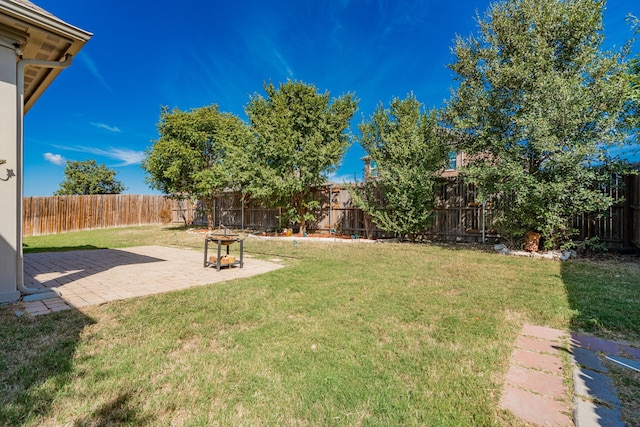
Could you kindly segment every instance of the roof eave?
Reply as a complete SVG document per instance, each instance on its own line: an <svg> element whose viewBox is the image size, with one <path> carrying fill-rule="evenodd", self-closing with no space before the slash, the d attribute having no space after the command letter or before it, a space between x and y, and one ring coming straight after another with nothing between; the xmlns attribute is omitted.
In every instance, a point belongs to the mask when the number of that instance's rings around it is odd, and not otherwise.
<svg viewBox="0 0 640 427"><path fill-rule="evenodd" d="M53 15L46 12L35 7L31 7L24 3L19 3L9 0L0 0L0 9L2 9L7 13L13 15L14 17L63 36L67 37L84 44L94 35L89 32L69 24L61 20Z"/></svg>
<svg viewBox="0 0 640 427"><path fill-rule="evenodd" d="M46 59L53 61L64 61L67 55L75 56L94 34L69 24L26 0L0 0L0 12L28 28L56 35L69 43L66 49ZM62 69L47 69L30 90L25 89L25 98L24 113L28 111L60 73Z"/></svg>

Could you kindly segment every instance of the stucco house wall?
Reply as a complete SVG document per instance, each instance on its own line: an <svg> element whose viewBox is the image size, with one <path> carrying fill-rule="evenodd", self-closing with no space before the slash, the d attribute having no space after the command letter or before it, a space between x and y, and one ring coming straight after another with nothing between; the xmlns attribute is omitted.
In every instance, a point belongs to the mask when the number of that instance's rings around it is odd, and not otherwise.
<svg viewBox="0 0 640 427"><path fill-rule="evenodd" d="M0 194L0 302L17 300L20 295L16 287L17 237L17 225L15 219L17 208L17 188L15 184L15 177L8 178L10 169L15 174L17 123L16 82L16 51L0 44L0 159L6 162L0 166Z"/></svg>

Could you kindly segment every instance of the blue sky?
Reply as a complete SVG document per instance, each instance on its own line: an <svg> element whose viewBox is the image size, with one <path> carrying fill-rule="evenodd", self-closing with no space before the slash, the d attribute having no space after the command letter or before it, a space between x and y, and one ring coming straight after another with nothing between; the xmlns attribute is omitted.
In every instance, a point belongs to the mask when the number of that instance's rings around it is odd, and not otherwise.
<svg viewBox="0 0 640 427"><path fill-rule="evenodd" d="M177 107L184 110L214 104L245 119L244 108L253 93L263 94L263 83L270 80L276 85L289 79L314 84L320 92L329 91L334 97L351 91L361 100L351 129L364 118L368 118L380 101L387 105L393 97L404 97L412 91L427 108L442 107L454 84L452 73L445 66L454 60L450 52L457 34L466 36L477 32L476 11L483 14L491 2L482 0L305 0L170 1L92 0L32 0L64 21L95 34L68 69L64 70L25 116L25 165L24 190L26 196L52 195L62 181L65 160L94 159L114 169L131 194L152 194L140 165L145 150L158 137L156 128L161 106ZM606 44L619 46L633 35L624 20L629 12L640 17L640 1L609 0L605 14ZM339 181L362 177L361 148L356 143L348 152L332 180Z"/></svg>

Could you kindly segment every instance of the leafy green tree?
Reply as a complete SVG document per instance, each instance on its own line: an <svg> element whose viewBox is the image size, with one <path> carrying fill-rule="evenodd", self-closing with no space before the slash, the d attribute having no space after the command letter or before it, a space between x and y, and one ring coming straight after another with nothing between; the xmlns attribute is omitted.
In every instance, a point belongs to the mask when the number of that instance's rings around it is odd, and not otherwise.
<svg viewBox="0 0 640 427"><path fill-rule="evenodd" d="M635 136L636 143L639 143L638 138L638 132L640 128L640 55L638 55L629 61L629 66L628 70L631 89L631 100L628 106L628 113L626 123L630 133Z"/></svg>
<svg viewBox="0 0 640 427"><path fill-rule="evenodd" d="M640 55L630 61L630 77L632 89L632 99L636 102L640 102Z"/></svg>
<svg viewBox="0 0 640 427"><path fill-rule="evenodd" d="M185 111L177 109L170 110L166 107L162 108L158 126L159 138L146 152L146 157L142 164L148 175L147 180L150 186L172 197L183 199L196 198L204 203L208 218L209 229L213 227L213 207L215 199L226 189L235 188L240 171L238 164L233 160L249 143L251 133L244 122L232 114L220 112L217 104Z"/></svg>
<svg viewBox="0 0 640 427"><path fill-rule="evenodd" d="M640 126L640 54L638 54L629 61L629 77L632 90L632 102L630 108L630 120L631 128L635 129L637 137L637 131ZM640 34L640 19L630 15L629 20L632 26L635 30L635 34Z"/></svg>
<svg viewBox="0 0 640 427"><path fill-rule="evenodd" d="M434 112L428 113L423 112L421 104L411 95L404 100L396 99L392 100L389 110L380 105L369 120L360 125L361 137L359 141L377 167L378 177L366 180L363 188L351 187L350 192L355 203L371 216L374 223L383 230L409 236L414 242L416 233L427 230L431 222L436 199L436 193L441 173L446 165L448 152L443 133L439 126Z"/></svg>
<svg viewBox="0 0 640 427"><path fill-rule="evenodd" d="M288 219L300 225L300 234L306 232L306 223L314 219L313 210L319 202L313 200L312 189L326 182L327 174L336 169L350 142L346 131L357 107L357 102L351 93L331 100L328 91L320 95L314 86L299 82L289 81L275 88L273 84L265 84L266 98L259 95L253 96L245 109L256 138L252 151L255 161L255 173L253 181L248 189L251 196L283 207Z"/></svg>
<svg viewBox="0 0 640 427"><path fill-rule="evenodd" d="M602 50L603 34L602 24L604 0L505 0L493 4L479 23L479 35L457 39L454 51L456 59L450 67L457 75L458 86L446 108L447 121L452 127L466 135L460 148L468 154L467 179L479 185L483 197L492 196L499 208L499 225L502 233L514 239L529 231L541 232L547 248L555 247L574 232L569 226L570 217L585 211L599 211L611 205L612 199L602 194L597 186L608 182L611 171L620 170L621 164L610 157L608 148L627 139L621 125L630 94L625 62L627 51L607 52Z"/></svg>
<svg viewBox="0 0 640 427"><path fill-rule="evenodd" d="M126 189L123 183L115 179L117 172L108 168L103 164L99 164L94 160L88 160L82 161L67 161L64 172L65 180L59 184L59 188L53 195L85 195L108 194L120 194Z"/></svg>

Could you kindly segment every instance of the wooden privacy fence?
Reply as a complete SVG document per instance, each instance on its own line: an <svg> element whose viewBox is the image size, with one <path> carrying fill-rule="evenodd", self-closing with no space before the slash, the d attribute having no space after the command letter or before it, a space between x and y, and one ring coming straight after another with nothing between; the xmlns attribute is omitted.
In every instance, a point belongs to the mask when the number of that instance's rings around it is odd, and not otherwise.
<svg viewBox="0 0 640 427"><path fill-rule="evenodd" d="M319 203L319 208L315 210L316 221L307 223L307 229L309 233L331 233L365 236L368 227L374 227L367 223L365 216L361 209L354 206L347 188L343 185L336 184L322 187L314 192L314 197ZM266 207L261 204L251 200L242 201L242 196L238 193L227 193L216 199L213 210L213 224L217 227L272 231L288 228L289 224L282 221L282 209L278 207ZM184 222L188 218L196 225L207 226L207 216L202 204L197 202L191 203L184 200L175 203L173 209L173 222ZM373 228L373 236L378 237L385 237L392 234Z"/></svg>
<svg viewBox="0 0 640 427"><path fill-rule="evenodd" d="M81 196L25 197L23 201L23 236L33 236L51 234L90 229L152 224L162 223L162 212L171 213L173 201L163 196L143 195L87 195ZM167 222L171 220L168 216Z"/></svg>
<svg viewBox="0 0 640 427"><path fill-rule="evenodd" d="M422 234L424 238L440 241L457 242L494 242L499 237L494 226L495 211L490 204L477 203L477 188L457 177L445 178L439 190L432 226ZM617 202L605 212L583 214L573 219L571 226L579 230L578 240L596 236L610 248L616 248L634 245L640 247L640 179L639 175L622 177L614 177L612 184L603 188L603 192L613 197ZM315 192L315 198L321 206L315 213L318 220L308 225L309 232L336 233L365 236L369 230L371 236L379 238L393 236L371 225L362 210L354 206L348 191L343 185L326 185ZM243 204L239 193L229 193L217 199L213 214L215 226L259 230L274 230L289 226L280 222L281 211L277 208L268 208L250 201ZM190 205L183 202L174 206L173 222L181 222L190 217L194 223L206 226L206 216L199 204Z"/></svg>
<svg viewBox="0 0 640 427"><path fill-rule="evenodd" d="M615 203L604 212L584 213L573 218L569 226L579 231L576 240L597 237L610 248L618 248L634 246L640 247L640 200L640 175L629 175L623 176L613 175L609 184L601 188L602 193L612 197ZM498 236L493 228L495 212L490 203L485 206L476 202L477 190L473 185L465 183L457 177L451 179L441 187L435 212L434 224L426 234L435 240L472 242L481 240L473 236L483 235L486 240L491 241Z"/></svg>
<svg viewBox="0 0 640 427"><path fill-rule="evenodd" d="M422 233L423 238L441 241L466 242L478 242L495 240L497 236L493 230L493 211L476 202L477 192L474 186L465 183L455 177L445 179L438 195L438 202L434 214L434 220L431 228ZM315 211L316 221L307 224L308 232L331 233L364 237L369 236L377 238L394 237L394 233L387 232L376 227L362 210L354 205L348 189L344 185L335 184L324 186L316 191L314 197L320 207ZM216 199L213 215L214 227L220 227L260 230L279 230L290 225L281 222L281 208L265 207L252 201L242 203L241 195L237 193L228 193ZM195 225L207 226L206 214L201 204L182 201L174 205L173 222L183 222L189 217Z"/></svg>
<svg viewBox="0 0 640 427"><path fill-rule="evenodd" d="M634 246L640 248L640 175L637 175L631 178L632 184L629 192L630 194L629 211L631 230L632 242Z"/></svg>
<svg viewBox="0 0 640 427"><path fill-rule="evenodd" d="M434 212L434 218L431 228L424 234L434 240L452 242L477 242L494 241L498 237L494 228L494 211L489 204L477 203L478 193L477 189L473 184L468 184L458 177L452 177L444 180L440 187Z"/></svg>
<svg viewBox="0 0 640 427"><path fill-rule="evenodd" d="M28 197L24 199L24 215L23 232L26 237L87 229L152 224L167 222L207 226L206 215L201 204L174 200L161 196L137 195L100 195L86 196ZM494 241L497 235L494 229L494 211L491 207L477 203L477 190L472 184L465 184L460 178L454 177L444 180L439 192L432 227L424 232L423 237L439 241L468 242ZM575 218L571 225L580 231L578 239L597 236L612 249L634 245L640 248L640 175L615 178L611 185L601 189L619 202L602 214L586 213ZM354 206L346 186L334 184L324 186L316 191L315 198L319 203L319 208L315 213L318 220L307 225L309 232L331 233L378 237L389 237L393 235L374 227L362 210ZM256 230L277 230L290 225L281 222L282 213L279 208L265 207L251 200L243 202L241 195L237 193L228 193L216 200L214 208L214 225L232 228Z"/></svg>
<svg viewBox="0 0 640 427"><path fill-rule="evenodd" d="M602 192L617 201L604 212L594 213L584 213L574 218L571 226L579 231L579 240L596 236L610 247L627 247L633 244L640 246L638 235L640 231L640 218L637 211L640 198L638 193L640 185L640 176L617 176L613 175L610 185L603 186ZM634 205L637 212L633 213Z"/></svg>

